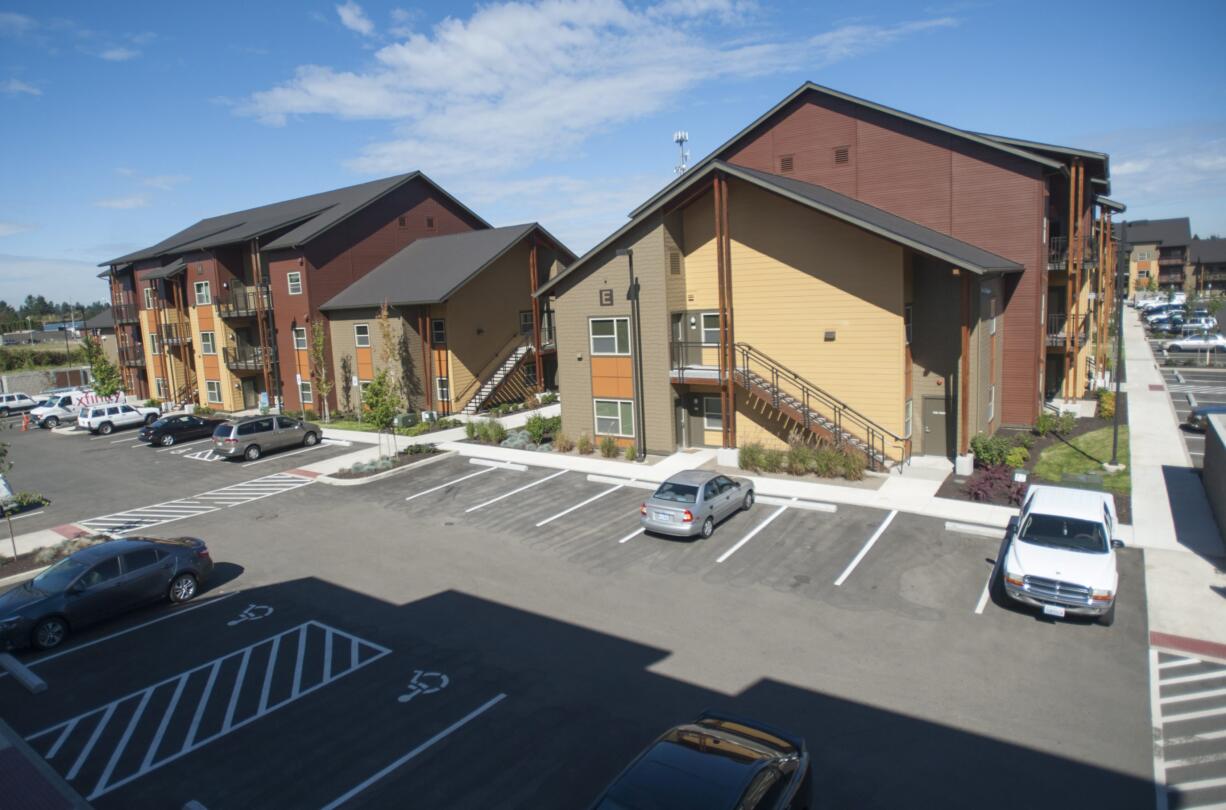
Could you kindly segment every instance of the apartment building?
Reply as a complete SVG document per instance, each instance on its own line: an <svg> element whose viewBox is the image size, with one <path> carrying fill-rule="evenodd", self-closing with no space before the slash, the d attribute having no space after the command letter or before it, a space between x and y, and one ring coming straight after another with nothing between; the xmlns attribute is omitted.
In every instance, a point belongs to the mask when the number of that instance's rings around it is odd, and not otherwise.
<svg viewBox="0 0 1226 810"><path fill-rule="evenodd" d="M1192 240L1189 218L1184 217L1158 220L1137 220L1118 223L1116 238L1130 247L1128 267L1128 297L1134 297L1138 290L1182 291L1187 289L1190 283L1191 262L1188 250Z"/></svg>
<svg viewBox="0 0 1226 810"><path fill-rule="evenodd" d="M110 284L119 358L127 391L176 403L197 403L231 411L278 403L289 409L321 408L310 383L308 334L312 319L323 317L319 307L419 238L487 229L491 226L419 171L205 219L151 246L104 263ZM330 346L326 347L329 365L333 360Z"/></svg>
<svg viewBox="0 0 1226 810"><path fill-rule="evenodd" d="M1124 207L1109 199L1108 157L1103 153L967 132L807 82L630 214L631 220L537 292L554 300L565 431L609 436L655 453L692 445L733 448L749 440L780 444L796 433L850 443L880 466L905 460L912 454L965 455L974 433L1033 423L1054 383L1057 395L1081 396L1091 384L1109 307L1111 273L1098 273L1113 246L1109 220ZM1048 309L1066 319L1052 325Z"/></svg>
<svg viewBox="0 0 1226 810"><path fill-rule="evenodd" d="M575 260L575 255L537 223L417 239L320 307L329 320L334 364L331 377L340 389L342 403L359 408L363 390L381 367L397 381L410 408L443 414L470 413L499 402L523 400L528 394L555 387L557 361L552 310L532 293L563 266ZM387 305L387 324L380 322L381 309Z"/></svg>
<svg viewBox="0 0 1226 810"><path fill-rule="evenodd" d="M1212 295L1226 292L1226 238L1210 238L1208 239L1193 239L1189 247L1189 262L1191 266L1191 282L1197 292L1203 295Z"/></svg>

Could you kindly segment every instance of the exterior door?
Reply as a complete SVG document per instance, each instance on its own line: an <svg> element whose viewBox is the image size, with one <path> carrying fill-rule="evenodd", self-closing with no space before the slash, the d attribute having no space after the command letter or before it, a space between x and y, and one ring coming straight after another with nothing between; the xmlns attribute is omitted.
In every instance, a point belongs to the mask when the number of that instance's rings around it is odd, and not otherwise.
<svg viewBox="0 0 1226 810"><path fill-rule="evenodd" d="M948 409L944 397L923 397L923 434L922 453L928 455L949 456L949 449L947 439Z"/></svg>
<svg viewBox="0 0 1226 810"><path fill-rule="evenodd" d="M683 449L689 447L689 441L687 427L687 411L684 402L679 398L674 400L675 427L676 443L678 449Z"/></svg>
<svg viewBox="0 0 1226 810"><path fill-rule="evenodd" d="M243 409L252 409L258 407L258 394L256 388L256 381L252 378L244 378L242 381L242 387Z"/></svg>

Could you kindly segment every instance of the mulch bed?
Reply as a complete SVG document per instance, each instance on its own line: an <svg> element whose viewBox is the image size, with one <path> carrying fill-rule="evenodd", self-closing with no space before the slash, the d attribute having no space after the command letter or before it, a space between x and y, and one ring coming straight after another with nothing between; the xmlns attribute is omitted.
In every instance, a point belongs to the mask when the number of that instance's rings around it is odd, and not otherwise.
<svg viewBox="0 0 1226 810"><path fill-rule="evenodd" d="M6 557L0 560L0 579L3 579L43 568L48 564L36 561L37 550L20 555L16 558Z"/></svg>
<svg viewBox="0 0 1226 810"><path fill-rule="evenodd" d="M349 470L342 470L332 474L330 478L345 479L357 479L370 477L419 462L437 455L440 451L433 447L429 450L410 454L402 452L394 459L391 466L360 472L353 472Z"/></svg>

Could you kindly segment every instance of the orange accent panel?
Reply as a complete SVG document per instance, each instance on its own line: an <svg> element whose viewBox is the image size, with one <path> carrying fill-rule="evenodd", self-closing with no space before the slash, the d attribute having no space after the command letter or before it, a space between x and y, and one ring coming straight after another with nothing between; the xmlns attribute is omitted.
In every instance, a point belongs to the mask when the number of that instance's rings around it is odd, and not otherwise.
<svg viewBox="0 0 1226 810"><path fill-rule="evenodd" d="M593 377L623 377L630 378L632 373L631 357L623 357L593 356L591 360Z"/></svg>
<svg viewBox="0 0 1226 810"><path fill-rule="evenodd" d="M592 390L593 397L600 398L631 399L633 395L630 357L603 357L597 356L591 358Z"/></svg>
<svg viewBox="0 0 1226 810"><path fill-rule="evenodd" d="M218 357L215 355L202 355L202 364L204 371L204 376L208 379L219 379L220 375Z"/></svg>
<svg viewBox="0 0 1226 810"><path fill-rule="evenodd" d="M214 331L213 307L210 305L196 307L197 315L201 331Z"/></svg>
<svg viewBox="0 0 1226 810"><path fill-rule="evenodd" d="M360 380L373 380L373 362L372 349L368 347L357 347L355 351L356 368L357 374Z"/></svg>

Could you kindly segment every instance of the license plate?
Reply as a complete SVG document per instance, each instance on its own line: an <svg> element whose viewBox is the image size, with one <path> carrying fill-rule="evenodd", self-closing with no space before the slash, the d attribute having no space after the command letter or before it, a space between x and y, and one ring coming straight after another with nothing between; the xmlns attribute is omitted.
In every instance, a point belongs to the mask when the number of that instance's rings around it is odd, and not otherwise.
<svg viewBox="0 0 1226 810"><path fill-rule="evenodd" d="M1066 616L1066 609L1063 607L1049 605L1045 605L1043 608L1043 613L1050 616L1062 618Z"/></svg>
<svg viewBox="0 0 1226 810"><path fill-rule="evenodd" d="M669 522L672 520L672 516L668 513L654 512L653 516L655 520L663 522Z"/></svg>

